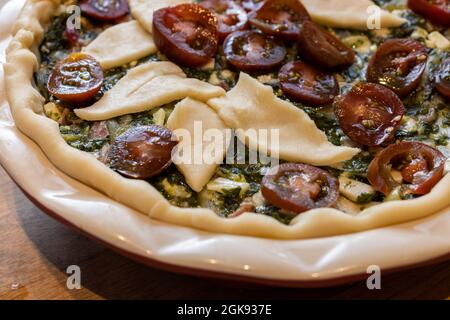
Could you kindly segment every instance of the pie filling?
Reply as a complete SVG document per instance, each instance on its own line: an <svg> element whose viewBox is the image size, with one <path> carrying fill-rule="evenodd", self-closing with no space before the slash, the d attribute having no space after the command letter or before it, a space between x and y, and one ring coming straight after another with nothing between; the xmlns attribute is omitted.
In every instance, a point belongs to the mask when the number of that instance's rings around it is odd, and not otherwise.
<svg viewBox="0 0 450 320"><path fill-rule="evenodd" d="M361 148L361 152L349 160L320 168L306 164L293 164L282 160L277 175L270 175L270 164L251 162L247 159L219 165L209 182L198 192L193 190L175 164L163 164L168 151L163 143L167 133L162 129L179 100L142 112L124 115L101 121L86 121L76 116L72 109L91 105L97 101L133 68L149 62L169 60L161 51L112 69L103 70L103 81L86 103L71 103L70 88L96 83L84 62L75 61L76 66L60 66L60 62L88 45L104 30L113 24L90 14L82 14L80 30L68 30L66 22L70 15L64 13L54 17L39 48L41 59L40 69L35 73L36 86L47 101L44 107L45 115L59 123L61 135L70 146L91 153L104 163L128 178L143 178L155 187L174 205L181 207L207 207L224 217L234 217L248 211L270 216L286 225L301 212L318 207L335 207L350 214L358 214L361 210L385 201L412 199L428 193L446 172L445 164L450 152L450 110L444 93L449 91L450 57L450 30L435 25L394 0L377 0L377 5L408 20L400 27L368 31L325 28L314 25L306 15L295 19L307 21L301 31L320 40L320 54L309 43L287 40L282 30L291 30L289 18L268 36L257 29L260 24L271 24L271 18L283 17L279 13L255 24L248 24L246 31L242 31L242 8L240 13L239 27L222 30L217 50L212 50L214 31L209 25L181 22L177 12L168 12L164 19L171 19L171 31L188 43L192 62L202 61L203 57L199 49L206 47L215 53L210 62L200 66L180 66L187 77L201 80L229 91L234 88L242 71L272 88L278 98L288 101L305 112L333 145ZM65 74L78 72L75 80L56 79L55 87L49 87L49 78L57 67ZM133 19L127 14L115 19L115 24ZM198 28L205 28L210 38L204 38L197 33ZM151 162L152 171L140 167L141 161ZM234 20L223 15L218 18L222 25ZM171 61L179 59L176 50L172 49ZM281 9L289 13L289 0ZM237 145L242 144L236 137L230 143ZM214 7L214 1L207 1L209 9ZM156 46L163 47L154 35ZM126 146L126 150L117 150L118 146ZM326 59L341 54L339 59ZM223 34L228 29L232 31L231 35ZM112 161L112 149L116 150Z"/></svg>

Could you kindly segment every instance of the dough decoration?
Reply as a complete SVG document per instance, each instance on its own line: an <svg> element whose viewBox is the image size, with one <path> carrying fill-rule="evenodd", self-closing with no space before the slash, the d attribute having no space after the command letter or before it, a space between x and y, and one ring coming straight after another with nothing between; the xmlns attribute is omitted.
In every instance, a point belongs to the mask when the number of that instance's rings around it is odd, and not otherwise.
<svg viewBox="0 0 450 320"><path fill-rule="evenodd" d="M178 145L179 154L172 158L190 186L195 192L200 192L203 188L210 180L219 165L223 161L229 142L229 130L227 133L227 128L216 112L206 104L190 98L186 98L176 105L167 122L167 127L174 131L175 135L179 138L183 137Z"/></svg>
<svg viewBox="0 0 450 320"><path fill-rule="evenodd" d="M132 21L121 23L108 28L104 31L93 41L82 51L92 56L98 60L103 69L108 69L118 67L147 56L156 52L157 50L151 34L145 31L137 21L133 20Z"/></svg>
<svg viewBox="0 0 450 320"><path fill-rule="evenodd" d="M271 87L264 85L247 74L242 73L236 86L223 97L215 98L208 101L209 105L214 108L225 123L232 128L241 130L237 131L237 136L253 150L269 151L271 155L278 155L280 159L297 162L296 161L314 165L330 165L350 159L361 151L357 148L335 146L328 141L326 135L320 130L316 126L306 113L289 102L276 97ZM279 134L279 140L273 142L269 139L262 139L259 135L246 134L246 130L261 130L276 130Z"/></svg>
<svg viewBox="0 0 450 320"><path fill-rule="evenodd" d="M165 104L188 97L204 101L223 95L225 92L222 88L203 82L197 79L187 78L183 71L177 66L170 62L149 62L131 69L111 90L107 91L103 97L91 106L85 108L75 109L76 115L82 119L91 121L104 120L122 115L140 112L164 105Z"/></svg>

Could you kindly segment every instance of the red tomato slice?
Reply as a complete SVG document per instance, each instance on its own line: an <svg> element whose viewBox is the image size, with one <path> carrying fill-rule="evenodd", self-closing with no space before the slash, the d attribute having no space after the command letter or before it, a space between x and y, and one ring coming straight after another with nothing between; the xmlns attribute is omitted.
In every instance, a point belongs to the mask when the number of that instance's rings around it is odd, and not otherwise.
<svg viewBox="0 0 450 320"><path fill-rule="evenodd" d="M217 19L213 13L207 9L195 4L181 4L176 6L163 8L155 11L153 15L153 36L156 46L171 60L181 65L194 67L203 65L209 62L211 58L215 55L218 45Z"/></svg>
<svg viewBox="0 0 450 320"><path fill-rule="evenodd" d="M368 180L376 190L381 192L386 195L398 187L402 187L402 194L413 194L422 195L430 192L433 187L439 182L443 175L446 158L442 153L434 148L419 142L400 142L391 145L379 152L369 165L368 176ZM406 183L402 185L393 178L391 172L392 168L402 170L402 176Z"/></svg>
<svg viewBox="0 0 450 320"><path fill-rule="evenodd" d="M239 31L231 34L224 40L224 53L229 63L241 70L249 72L265 71L270 70L280 65L283 61L286 55L286 50L282 42L272 37L256 31Z"/></svg>
<svg viewBox="0 0 450 320"><path fill-rule="evenodd" d="M408 95L419 86L421 78L426 67L427 57L427 49L420 43L411 39L389 39L382 44L371 59L368 66L367 73L367 81L382 84L392 90L401 97Z"/></svg>
<svg viewBox="0 0 450 320"><path fill-rule="evenodd" d="M84 53L73 53L70 56L56 64L51 73L48 80L47 87L50 93L64 102L77 104L86 102L92 99L100 89L102 85L104 76L99 62L92 57Z"/></svg>
<svg viewBox="0 0 450 320"><path fill-rule="evenodd" d="M128 2L125 0L83 0L80 5L82 13L91 18L103 21L113 21L126 15L129 11Z"/></svg>
<svg viewBox="0 0 450 320"><path fill-rule="evenodd" d="M218 19L218 31L220 43L232 32L246 29L248 20L247 15L245 11L242 7L230 0L205 0L199 3L203 7L208 9L216 14Z"/></svg>
<svg viewBox="0 0 450 320"><path fill-rule="evenodd" d="M280 70L279 75L280 85L283 92L290 98L295 101L302 102L307 104L318 105L330 104L339 93L339 85L334 75L322 71L300 61L286 63Z"/></svg>
<svg viewBox="0 0 450 320"><path fill-rule="evenodd" d="M313 22L306 20L301 26L298 39L299 39L299 52L303 57L314 65L329 69L340 69L346 67L354 63L355 58L355 54L352 49L348 47L339 39L324 29Z"/></svg>
<svg viewBox="0 0 450 320"><path fill-rule="evenodd" d="M306 20L310 20L309 14L299 0L266 0L260 8L254 11L249 14L250 23L255 27L259 29L263 32L270 35L278 36L286 40L296 41L297 39L301 24Z"/></svg>
<svg viewBox="0 0 450 320"><path fill-rule="evenodd" d="M380 85L371 83L358 83L346 94L335 99L334 106L334 112L344 133L352 140L362 145L373 146L378 146L385 142L390 140L394 135L400 123L405 111L404 105L398 97L390 90Z"/></svg>
<svg viewBox="0 0 450 320"><path fill-rule="evenodd" d="M138 179L147 179L157 175L165 169L171 164L171 155L173 150L178 143L172 131L167 128L156 125L151 125L132 128L116 138L112 144L107 156L110 167L126 177Z"/></svg>
<svg viewBox="0 0 450 320"><path fill-rule="evenodd" d="M300 213L312 209L326 207L331 207L335 205L339 195L338 188L339 184L337 179L324 170L309 165L296 163L286 163L272 169L262 180L261 191L265 199L270 203L280 208L296 213Z"/></svg>
<svg viewBox="0 0 450 320"><path fill-rule="evenodd" d="M423 16L432 22L446 27L450 27L450 0L408 0L408 7L412 10L418 14Z"/></svg>

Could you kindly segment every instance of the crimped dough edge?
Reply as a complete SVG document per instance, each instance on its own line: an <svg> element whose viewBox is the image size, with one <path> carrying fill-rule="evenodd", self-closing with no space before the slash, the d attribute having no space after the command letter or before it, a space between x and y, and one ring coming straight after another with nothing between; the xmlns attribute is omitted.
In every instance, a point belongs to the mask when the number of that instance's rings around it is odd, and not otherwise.
<svg viewBox="0 0 450 320"><path fill-rule="evenodd" d="M326 208L311 210L296 217L289 225L285 225L270 217L261 214L247 213L235 218L228 219L219 217L212 210L200 208L180 208L172 205L152 186L144 181L126 179L106 166L89 154L69 146L60 135L58 124L43 114L44 99L33 85L33 74L38 66L37 46L42 40L44 29L60 4L60 0L27 0L13 30L13 38L6 51L7 61L4 65L6 93L17 128L39 145L51 162L64 173L105 194L110 198L148 215L149 217L173 224L196 228L212 232L281 239L299 239L329 236L367 230L409 221L425 217L450 205L450 198L447 193L450 188L450 175L446 175L433 189L430 193L417 199L387 202L369 208L354 217L336 209Z"/></svg>

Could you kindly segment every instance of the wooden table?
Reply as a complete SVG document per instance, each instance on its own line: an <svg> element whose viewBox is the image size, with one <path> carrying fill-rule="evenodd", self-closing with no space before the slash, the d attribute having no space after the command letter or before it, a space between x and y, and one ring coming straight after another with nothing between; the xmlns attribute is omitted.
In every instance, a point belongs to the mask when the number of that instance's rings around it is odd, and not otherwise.
<svg viewBox="0 0 450 320"><path fill-rule="evenodd" d="M382 276L382 289L373 291L367 289L365 283L361 283L329 289L298 289L260 288L231 285L174 274L149 268L129 260L80 235L45 215L28 200L0 167L0 299L196 299L269 299L275 297L285 299L317 298L322 299L336 298L349 299L355 298L384 299L450 299L450 266L449 262L392 275ZM78 290L67 290L66 285L67 277L66 270L69 265L79 265L82 271L82 288Z"/></svg>

